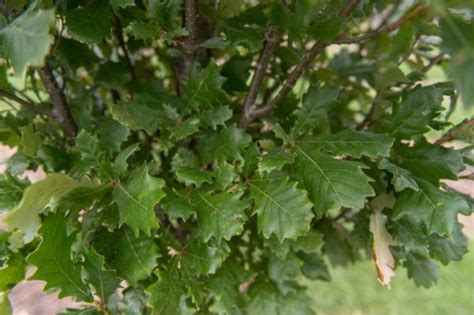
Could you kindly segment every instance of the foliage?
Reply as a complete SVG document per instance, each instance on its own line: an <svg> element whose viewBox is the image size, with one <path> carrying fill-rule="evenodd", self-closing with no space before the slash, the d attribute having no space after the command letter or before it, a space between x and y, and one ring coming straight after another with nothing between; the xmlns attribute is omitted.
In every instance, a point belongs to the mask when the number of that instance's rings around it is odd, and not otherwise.
<svg viewBox="0 0 474 315"><path fill-rule="evenodd" d="M0 233L0 310L10 312L6 296L11 288L26 277L29 266L37 267L29 279L46 280L46 287L85 303L84 310L68 310L73 314L314 314L304 279L330 281L329 265L343 266L372 256L379 281L389 286L391 277L403 267L418 286L432 286L438 278L437 263L461 260L468 246L456 216L472 213L472 199L447 188L442 180L455 178L472 162L473 118L451 127L449 117L460 99L467 108L474 104L469 78L474 75L474 11L469 1L325 1L303 0L279 1L148 0L9 1L3 4L0 34L0 143L17 149L0 180L0 206L10 230ZM439 83L426 80L432 67L443 68L451 80ZM21 175L27 171L40 169L47 174L42 181L31 183Z"/></svg>

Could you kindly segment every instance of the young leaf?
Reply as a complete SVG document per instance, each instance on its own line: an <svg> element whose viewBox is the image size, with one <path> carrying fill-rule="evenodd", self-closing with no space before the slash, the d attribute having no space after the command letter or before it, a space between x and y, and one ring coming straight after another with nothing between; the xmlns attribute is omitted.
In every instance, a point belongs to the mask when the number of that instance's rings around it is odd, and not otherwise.
<svg viewBox="0 0 474 315"><path fill-rule="evenodd" d="M45 289L56 288L60 290L59 297L72 296L81 301L92 301L92 296L87 286L83 281L81 273L81 265L71 259L71 252L73 244L75 240L75 233L68 235L67 230L67 222L64 217L64 215L61 211L57 211L57 213L49 215L40 229L40 233L42 240L36 251L27 257L27 261L37 267L37 270L30 279L46 281Z"/></svg>
<svg viewBox="0 0 474 315"><path fill-rule="evenodd" d="M140 231L144 231L146 235L150 235L152 229L158 227L158 223L154 213L154 205L158 203L164 196L163 188L165 183L162 179L150 176L148 173L148 167L144 165L132 174L125 184L118 182L114 189L113 196L114 202L118 205L120 226L127 223L137 238Z"/></svg>
<svg viewBox="0 0 474 315"><path fill-rule="evenodd" d="M251 193L252 198L255 202L255 206L254 211L257 215L259 232L267 239L273 234L282 242L286 239L293 239L306 233L309 229L309 225L311 220L314 216L311 211L312 203L308 200L306 192L297 188L297 183L289 181L287 177L274 177L269 175L262 178L258 177L254 178L248 183Z"/></svg>

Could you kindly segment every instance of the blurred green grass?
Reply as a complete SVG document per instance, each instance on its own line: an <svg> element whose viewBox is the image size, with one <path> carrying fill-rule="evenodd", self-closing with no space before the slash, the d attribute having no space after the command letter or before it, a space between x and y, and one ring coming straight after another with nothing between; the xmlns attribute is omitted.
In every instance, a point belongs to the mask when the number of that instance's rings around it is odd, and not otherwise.
<svg viewBox="0 0 474 315"><path fill-rule="evenodd" d="M416 287L411 279L407 278L406 269L398 268L395 276L392 280L391 289L384 288L377 281L374 266L371 261L360 262L347 268L331 269L332 281L327 283L319 281L308 283L309 291L314 301L314 307L320 315L474 315L474 240L470 241L469 251L461 262L452 262L447 266L439 265L440 277L437 285L428 289Z"/></svg>

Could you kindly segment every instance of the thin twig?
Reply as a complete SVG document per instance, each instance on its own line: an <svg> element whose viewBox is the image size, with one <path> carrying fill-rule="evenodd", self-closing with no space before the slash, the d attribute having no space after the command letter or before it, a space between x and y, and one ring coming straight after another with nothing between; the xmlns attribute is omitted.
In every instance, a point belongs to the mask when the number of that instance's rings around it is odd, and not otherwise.
<svg viewBox="0 0 474 315"><path fill-rule="evenodd" d="M117 38L119 44L123 52L124 57L131 76L134 81L136 81L137 77L135 69L131 60L129 52L125 42L123 34L123 30L121 22L118 16L115 15L114 18L115 25L114 28L114 32Z"/></svg>
<svg viewBox="0 0 474 315"><path fill-rule="evenodd" d="M430 60L430 61L421 71L422 73L426 73L434 66L440 63L444 59L445 55L442 51L441 53L436 56Z"/></svg>
<svg viewBox="0 0 474 315"><path fill-rule="evenodd" d="M349 38L344 38L337 40L333 41L332 44L355 44L360 43L369 39L375 38L383 33L389 33L401 27L403 24L413 20L426 12L427 7L422 5L418 5L405 15L404 15L398 20L390 24L385 25L385 26L380 28L373 31L370 31L363 35L355 37Z"/></svg>
<svg viewBox="0 0 474 315"><path fill-rule="evenodd" d="M59 86L50 67L48 57L46 61L44 67L38 70L39 75L43 83L45 88L49 95L53 105L53 108L51 112L51 117L59 124L60 124L65 131L69 136L74 136L77 132L77 127L75 121L74 121L67 102L66 97L63 91Z"/></svg>
<svg viewBox="0 0 474 315"><path fill-rule="evenodd" d="M0 88L0 97L12 100L31 111L37 114L41 114L48 115L48 111L44 109L39 107L36 105L17 96L16 95L5 90Z"/></svg>
<svg viewBox="0 0 474 315"><path fill-rule="evenodd" d="M244 102L242 116L239 124L241 128L246 128L251 119L252 114L255 108L255 103L261 83L273 55L274 50L278 43L278 29L274 26L270 26L265 35L266 40L264 48L261 53L250 87L249 91L246 98Z"/></svg>
<svg viewBox="0 0 474 315"><path fill-rule="evenodd" d="M472 119L466 119L457 125L453 127L440 138L435 142L435 144L440 145L444 144L444 143L452 141L458 134L457 132L461 129L465 127L472 128L474 128L474 118L470 118Z"/></svg>

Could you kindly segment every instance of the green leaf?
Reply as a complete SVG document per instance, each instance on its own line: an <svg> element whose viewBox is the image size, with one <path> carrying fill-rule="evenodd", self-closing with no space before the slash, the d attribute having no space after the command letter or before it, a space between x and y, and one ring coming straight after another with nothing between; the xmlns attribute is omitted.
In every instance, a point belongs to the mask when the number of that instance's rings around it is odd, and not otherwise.
<svg viewBox="0 0 474 315"><path fill-rule="evenodd" d="M124 8L128 6L134 6L135 4L135 0L110 0L110 4L113 9L117 11L121 8Z"/></svg>
<svg viewBox="0 0 474 315"><path fill-rule="evenodd" d="M242 192L235 193L225 192L214 194L197 191L193 199L195 200L194 207L196 209L200 235L203 241L208 242L213 237L219 242L223 239L229 241L232 236L241 234L243 230L243 226L247 219L245 211L248 205L241 200Z"/></svg>
<svg viewBox="0 0 474 315"><path fill-rule="evenodd" d="M214 183L219 189L223 191L227 189L234 181L237 177L237 174L235 172L234 166L226 162L221 162L223 163L217 163L213 166L215 179Z"/></svg>
<svg viewBox="0 0 474 315"><path fill-rule="evenodd" d="M71 252L73 244L76 238L74 233L68 235L66 222L63 212L59 211L56 213L48 216L44 222L40 230L42 241L36 250L28 256L27 261L37 267L37 270L30 279L46 281L45 289L55 288L60 289L59 297L72 296L82 301L91 301L92 297L87 285L83 282L81 274L81 265L71 259Z"/></svg>
<svg viewBox="0 0 474 315"><path fill-rule="evenodd" d="M207 110L198 115L200 121L202 125L212 129L216 130L217 126L221 125L224 126L226 121L232 118L233 113L231 109L227 106L220 106L220 107Z"/></svg>
<svg viewBox="0 0 474 315"><path fill-rule="evenodd" d="M21 282L25 278L25 274L27 265L25 264L23 255L19 254L10 254L9 258L4 262L0 269L0 292L5 291L9 286Z"/></svg>
<svg viewBox="0 0 474 315"><path fill-rule="evenodd" d="M182 100L182 107L186 109L190 108L195 110L200 109L209 108L210 106L219 104L225 101L226 95L222 88L221 88L226 79L220 75L219 68L215 62L211 61L207 67L203 69L199 68L198 64L195 64L191 70L188 82L184 89L184 94Z"/></svg>
<svg viewBox="0 0 474 315"><path fill-rule="evenodd" d="M328 257L331 265L336 266L346 266L350 263L353 263L355 256L353 248L349 244L348 239L349 235L347 231L342 226L334 224L332 225L326 222L322 229L324 236L324 242L323 251Z"/></svg>
<svg viewBox="0 0 474 315"><path fill-rule="evenodd" d="M194 211L190 204L189 204L187 200L190 194L183 191L179 191L174 189L164 188L165 196L161 201L160 205L165 211L167 213L171 220L175 220L181 217L185 221L191 216Z"/></svg>
<svg viewBox="0 0 474 315"><path fill-rule="evenodd" d="M99 83L105 86L105 87L119 89L123 87L131 79L130 72L127 66L124 62L105 62L107 63L100 64L97 70L94 78L95 82Z"/></svg>
<svg viewBox="0 0 474 315"><path fill-rule="evenodd" d="M301 267L301 271L308 279L315 280L331 281L331 276L329 272L328 268L325 262L319 254L315 253L299 253L298 255L301 259L303 261L303 265Z"/></svg>
<svg viewBox="0 0 474 315"><path fill-rule="evenodd" d="M76 39L89 43L97 43L103 40L103 38L109 35L112 24L112 11L107 0L98 0L92 2L88 5L66 12L65 16L68 32Z"/></svg>
<svg viewBox="0 0 474 315"><path fill-rule="evenodd" d="M198 275L203 274L214 274L228 255L228 252L225 247L218 247L199 241L199 239L188 239L186 245L183 249L183 252L180 256L180 262L183 268L187 270L187 272Z"/></svg>
<svg viewBox="0 0 474 315"><path fill-rule="evenodd" d="M36 155L39 148L41 144L41 137L36 133L35 132L33 125L28 125L30 126L24 127L22 129L22 139L23 153L27 156L34 158Z"/></svg>
<svg viewBox="0 0 474 315"><path fill-rule="evenodd" d="M277 298L278 298L276 291L269 289L259 289L255 291L257 292L256 296L251 300L246 310L248 314L271 315L279 314L278 302Z"/></svg>
<svg viewBox="0 0 474 315"><path fill-rule="evenodd" d="M330 210L338 209L342 207L361 209L364 206L366 197L374 196L375 194L369 183L371 180L361 169L366 167L364 164L357 162L335 159L325 154L320 153L319 150L309 146L298 146L297 144L296 149L297 157L294 166L295 177L306 187L314 204L315 212L318 217Z"/></svg>
<svg viewBox="0 0 474 315"><path fill-rule="evenodd" d="M150 276L157 265L158 251L158 247L155 242L151 238L143 236L142 234L136 237L126 228L120 230L114 239L116 240L116 252L111 263L117 271L118 275L128 282L132 285L137 285L138 281L146 279Z"/></svg>
<svg viewBox="0 0 474 315"><path fill-rule="evenodd" d="M12 309L9 301L7 292L0 292L0 312L1 314L10 315L12 314Z"/></svg>
<svg viewBox="0 0 474 315"><path fill-rule="evenodd" d="M59 174L49 174L45 179L34 184L25 189L22 200L19 205L12 210L5 219L11 229L18 228L24 235L24 242L28 243L32 241L36 235L37 231L41 225L41 221L39 215L41 211L47 207L52 202L60 198L72 190L79 187L94 187L95 185L85 181L79 182L67 176Z"/></svg>
<svg viewBox="0 0 474 315"><path fill-rule="evenodd" d="M396 147L396 158L398 161L400 166L408 170L415 176L429 181L435 184L439 182L440 179L457 179L457 174L465 168L461 155L458 151L440 146L431 144L424 140L419 142L414 146L409 148L407 145L401 145Z"/></svg>
<svg viewBox="0 0 474 315"><path fill-rule="evenodd" d="M84 263L84 267L88 274L88 282L93 285L95 289L95 293L100 299L104 303L106 302L109 296L113 294L118 287L121 281L116 275L115 271L110 270L106 270L104 264L104 257L100 255L93 249L84 253L85 258Z"/></svg>
<svg viewBox="0 0 474 315"><path fill-rule="evenodd" d="M117 179L118 178L124 174L127 170L128 169L128 165L127 161L129 157L133 155L139 148L139 144L137 143L136 143L129 146L119 153L115 159L114 163L113 164L113 169L114 175Z"/></svg>
<svg viewBox="0 0 474 315"><path fill-rule="evenodd" d="M150 286L148 287L147 291L150 295L149 303L153 308L153 315L176 315L180 314L179 309L180 300L184 293L180 286L182 282L178 279L175 279L175 272L172 270L165 273L156 273L158 280Z"/></svg>
<svg viewBox="0 0 474 315"><path fill-rule="evenodd" d="M390 220L390 233L396 241L408 251L424 256L428 256L428 240L425 234L423 226L415 224L411 224L409 220L403 219L398 220ZM435 237L434 235L431 235L430 238Z"/></svg>
<svg viewBox="0 0 474 315"><path fill-rule="evenodd" d="M129 24L125 30L126 32L138 40L151 40L155 38L159 38L160 34L160 28L156 25L152 23L145 21L139 20L135 20ZM123 0L126 1L128 0Z"/></svg>
<svg viewBox="0 0 474 315"><path fill-rule="evenodd" d="M391 135L404 138L426 133L429 129L428 124L436 117L437 117L442 109L441 103L444 89L435 86L421 87L419 86L414 89L404 96L402 103L394 108L392 115L388 124L386 130Z"/></svg>
<svg viewBox="0 0 474 315"><path fill-rule="evenodd" d="M418 286L422 286L428 288L435 284L439 278L438 271L436 264L431 260L420 255L412 253L407 253L406 256L407 260L405 261L404 265L408 270L408 277L414 280L415 284Z"/></svg>
<svg viewBox="0 0 474 315"><path fill-rule="evenodd" d="M413 224L423 224L430 233L435 233L439 235L452 236L457 227L457 214L469 211L469 206L463 198L453 193L442 191L432 184L418 178L417 182L420 189L416 191L409 189L403 191L398 198L394 206L394 213L392 219L396 220L405 218Z"/></svg>
<svg viewBox="0 0 474 315"><path fill-rule="evenodd" d="M325 135L318 136L309 140L300 140L296 143L310 144L313 148L317 148L323 151L329 152L338 155L347 155L354 158L359 158L362 156L366 156L374 158L381 156L390 156L390 152L394 139L384 134L378 134L347 129L335 134Z"/></svg>
<svg viewBox="0 0 474 315"><path fill-rule="evenodd" d="M174 127L171 131L170 135L172 139L174 139L178 141L187 138L198 131L199 129L199 120L194 118L193 118L183 121L176 125Z"/></svg>
<svg viewBox="0 0 474 315"><path fill-rule="evenodd" d="M14 178L7 173L0 175L0 210L8 210L12 209L21 201L22 197L23 189L25 188L23 184L19 182Z"/></svg>
<svg viewBox="0 0 474 315"><path fill-rule="evenodd" d="M324 86L312 85L304 97L302 108L298 113L298 117L292 130L291 131L291 135L295 137L306 133L319 123L323 117L327 114L328 110L338 103L338 97L340 92L340 88L332 86Z"/></svg>
<svg viewBox="0 0 474 315"><path fill-rule="evenodd" d="M127 223L137 238L140 230L150 237L151 229L158 227L158 223L154 213L154 205L158 203L164 196L163 188L165 183L162 179L150 176L148 173L148 167L145 165L135 171L130 177L125 184L118 182L114 190L113 195L114 202L118 205L120 226Z"/></svg>
<svg viewBox="0 0 474 315"><path fill-rule="evenodd" d="M54 26L55 16L53 10L35 10L29 9L14 20L0 31L0 37L2 41L2 49L5 54L11 61L16 76L20 77L24 77L28 66L38 67L43 66L45 62L45 58L54 39L49 33L50 28Z"/></svg>
<svg viewBox="0 0 474 315"><path fill-rule="evenodd" d="M285 165L294 161L294 155L289 151L282 147L269 150L264 155L260 157L259 165L259 169L264 172L271 172L277 170L281 170Z"/></svg>
<svg viewBox="0 0 474 315"><path fill-rule="evenodd" d="M390 162L386 159L381 159L378 164L378 167L391 173L392 175L391 182L396 192L400 192L408 188L418 192L419 188L418 185L413 178L410 172Z"/></svg>
<svg viewBox="0 0 474 315"><path fill-rule="evenodd" d="M208 163L214 161L238 160L242 160L242 156L241 153L246 146L251 142L251 137L242 130L237 128L234 123L226 128L222 128L217 134L201 138L200 141L199 149L204 161Z"/></svg>
<svg viewBox="0 0 474 315"><path fill-rule="evenodd" d="M232 314L232 312L237 310L237 306L235 302L240 294L239 287L245 281L251 279L251 274L235 261L226 260L222 267L218 270L216 274L210 277L207 284L211 293L210 294L214 297L214 301L210 308L210 311L220 314Z"/></svg>
<svg viewBox="0 0 474 315"><path fill-rule="evenodd" d="M82 130L76 138L76 145L75 150L80 154L81 160L76 166L81 174L85 174L91 169L95 170L99 176L102 180L106 181L111 179L112 169L111 171L110 166L106 161L106 153L101 147L97 136L90 133L84 130Z"/></svg>
<svg viewBox="0 0 474 315"><path fill-rule="evenodd" d="M181 166L174 171L178 181L185 184L187 186L194 185L199 188L203 183L212 183L212 177L210 172L197 168L189 166Z"/></svg>
<svg viewBox="0 0 474 315"><path fill-rule="evenodd" d="M441 237L437 235L431 235L429 238L429 242L430 256L439 260L442 264L447 265L451 261L460 261L464 255L468 252L468 241L467 237L463 234L462 229L462 225L458 224L456 228L451 237Z"/></svg>
<svg viewBox="0 0 474 315"><path fill-rule="evenodd" d="M303 290L299 290L299 291L295 293L291 293L283 297L279 304L281 305L281 308L279 314L283 315L284 314L291 314L312 315L316 315L316 312L312 309L311 302L311 298Z"/></svg>
<svg viewBox="0 0 474 315"><path fill-rule="evenodd" d="M287 177L275 177L269 175L263 178L257 177L252 179L248 184L250 188L252 198L255 202L254 212L258 217L258 230L267 240L273 233L282 243L286 238L293 239L304 234L309 230L311 221L314 216L311 211L312 203L308 200L306 192L297 188L297 183L289 181Z"/></svg>
<svg viewBox="0 0 474 315"><path fill-rule="evenodd" d="M121 101L109 109L114 119L133 130L145 130L149 135L153 135L156 131L159 128L166 124L168 120L165 115L165 113L161 105L157 103L138 98L131 101Z"/></svg>
<svg viewBox="0 0 474 315"><path fill-rule="evenodd" d="M226 40L232 47L242 46L246 48L251 52L259 51L262 47L265 36L264 34L264 30L261 26L254 24L248 24L244 22L236 20L233 18L231 23L229 23L225 26L224 31L226 35Z"/></svg>
<svg viewBox="0 0 474 315"><path fill-rule="evenodd" d="M270 278L274 281L282 292L287 293L288 289L285 282L293 280L301 275L301 267L303 263L296 255L290 254L284 259L280 259L278 256L274 255L271 256L268 262L268 274Z"/></svg>

